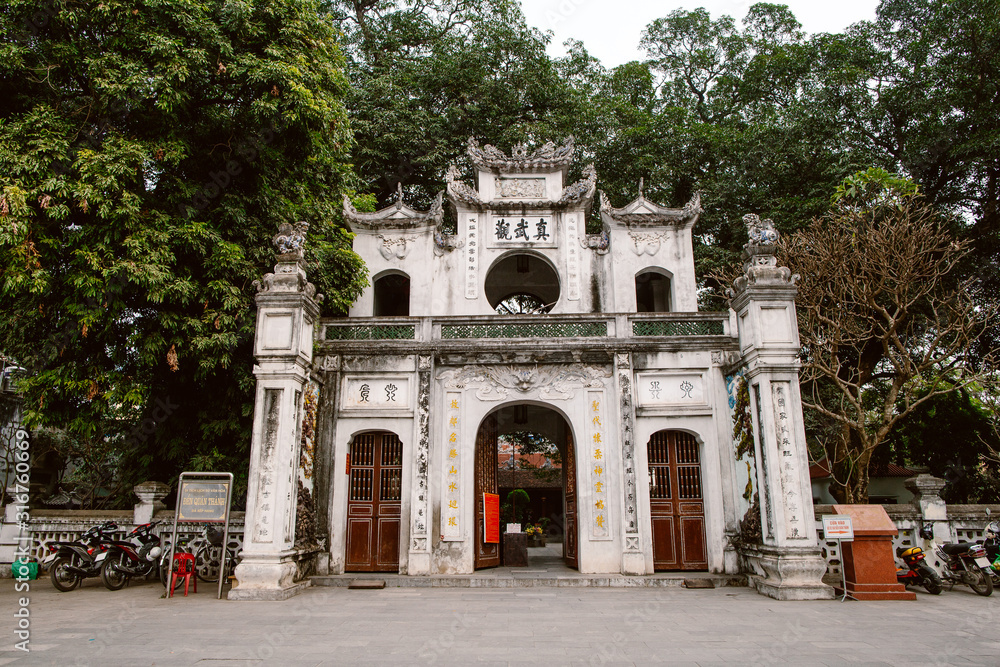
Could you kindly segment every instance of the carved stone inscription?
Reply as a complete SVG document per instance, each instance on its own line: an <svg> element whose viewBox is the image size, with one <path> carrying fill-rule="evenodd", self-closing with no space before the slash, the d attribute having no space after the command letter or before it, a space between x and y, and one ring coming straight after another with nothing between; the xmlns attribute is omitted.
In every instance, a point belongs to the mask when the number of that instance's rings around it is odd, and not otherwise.
<svg viewBox="0 0 1000 667"><path fill-rule="evenodd" d="M387 378L350 378L346 380L346 385L342 404L344 409L395 408L407 408L411 407L410 396L410 379L405 377Z"/></svg>
<svg viewBox="0 0 1000 667"><path fill-rule="evenodd" d="M257 483L256 512L258 519L253 528L253 538L256 543L273 543L274 524L275 486L276 479L275 463L277 442L280 423L281 389L264 389L264 430Z"/></svg>
<svg viewBox="0 0 1000 667"><path fill-rule="evenodd" d="M411 512L411 552L426 552L428 548L428 483L430 432L429 415L430 389L430 370L418 372L419 382L417 409L419 430L414 473L415 498Z"/></svg>
<svg viewBox="0 0 1000 667"><path fill-rule="evenodd" d="M482 240L480 232L477 217L469 217L467 223L467 232L465 258L466 257L465 265L466 299L478 299L478 247Z"/></svg>
<svg viewBox="0 0 1000 667"><path fill-rule="evenodd" d="M789 415L789 387L787 382L772 382L772 389L776 434L777 448L779 456L779 471L785 514L786 534L789 539L807 539L803 518L803 505L799 481L799 473L793 445Z"/></svg>
<svg viewBox="0 0 1000 667"><path fill-rule="evenodd" d="M454 541L461 540L461 521L462 513L460 508L462 469L462 449L459 435L461 431L461 410L462 394L458 392L446 392L444 413L446 421L445 425L444 462L442 469L441 518L441 538L445 541Z"/></svg>
<svg viewBox="0 0 1000 667"><path fill-rule="evenodd" d="M587 390L586 395L588 410L587 414L588 420L586 431L588 439L581 451L589 468L589 477L591 500L590 539L595 540L607 540L612 539L609 522L608 497L609 478L605 423L606 417L603 391Z"/></svg>
<svg viewBox="0 0 1000 667"><path fill-rule="evenodd" d="M529 198L534 198L539 199L545 196L545 178L506 178L496 177L495 182L496 196L499 198L516 198L520 199Z"/></svg>

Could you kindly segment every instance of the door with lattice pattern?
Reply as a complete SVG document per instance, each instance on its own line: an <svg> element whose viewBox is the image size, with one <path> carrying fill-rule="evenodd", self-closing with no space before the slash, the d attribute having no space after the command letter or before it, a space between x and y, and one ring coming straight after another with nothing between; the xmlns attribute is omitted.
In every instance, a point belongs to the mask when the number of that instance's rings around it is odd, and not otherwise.
<svg viewBox="0 0 1000 667"><path fill-rule="evenodd" d="M399 535L400 529L402 462L402 444L395 434L382 432L358 434L351 445L349 468L346 571L399 571Z"/></svg>
<svg viewBox="0 0 1000 667"><path fill-rule="evenodd" d="M652 525L654 570L707 570L703 492L700 471L699 447L695 437L685 432L665 430L652 434L647 447L649 468L650 512Z"/></svg>

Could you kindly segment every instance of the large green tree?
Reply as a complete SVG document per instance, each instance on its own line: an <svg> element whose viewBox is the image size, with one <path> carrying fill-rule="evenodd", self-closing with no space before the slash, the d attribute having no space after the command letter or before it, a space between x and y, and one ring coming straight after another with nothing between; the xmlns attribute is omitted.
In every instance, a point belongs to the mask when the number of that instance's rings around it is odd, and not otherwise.
<svg viewBox="0 0 1000 667"><path fill-rule="evenodd" d="M577 130L578 101L545 51L549 38L526 25L518 2L511 0L408 0L404 1L340 0L331 4L344 32L347 71L352 84L347 101L355 140L353 159L365 188L383 202L393 195L401 182L409 200L425 207L442 187L447 166L464 155L469 136L508 149L515 143L559 140Z"/></svg>
<svg viewBox="0 0 1000 667"><path fill-rule="evenodd" d="M116 478L121 489L147 478L169 481L180 469L223 469L245 474L252 400L253 280L274 263L270 241L279 222L309 221L311 275L327 296L327 309L343 311L365 278L346 234L337 225L340 196L348 182L351 138L343 102L348 86L333 26L313 0L267 0L250 4L230 1L133 0L81 3L8 0L0 10L0 287L0 348L22 361L31 371L21 384L29 424L62 428L82 448L123 473Z"/></svg>

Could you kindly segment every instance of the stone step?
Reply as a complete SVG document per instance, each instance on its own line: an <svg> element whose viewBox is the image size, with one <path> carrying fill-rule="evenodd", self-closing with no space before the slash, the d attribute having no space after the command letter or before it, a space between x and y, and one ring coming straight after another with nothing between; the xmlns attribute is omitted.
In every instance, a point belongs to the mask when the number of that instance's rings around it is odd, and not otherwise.
<svg viewBox="0 0 1000 667"><path fill-rule="evenodd" d="M511 575L446 575L414 576L385 574L369 575L352 573L343 575L316 575L310 578L311 586L346 587L353 588L362 586L365 581L377 582L378 587L403 588L515 588L570 587L641 588L714 588L732 586L747 587L747 578L741 574L728 574L686 573L638 576L614 575L575 575L558 576L530 573L522 573Z"/></svg>

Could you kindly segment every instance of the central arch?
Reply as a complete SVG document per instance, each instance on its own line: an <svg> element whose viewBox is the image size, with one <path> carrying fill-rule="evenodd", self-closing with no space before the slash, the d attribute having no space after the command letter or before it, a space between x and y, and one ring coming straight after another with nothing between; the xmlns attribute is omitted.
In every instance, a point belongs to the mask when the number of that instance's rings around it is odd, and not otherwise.
<svg viewBox="0 0 1000 667"><path fill-rule="evenodd" d="M501 441L514 439L516 434L529 433L549 442L557 448L561 469L557 475L560 485L561 514L549 518L561 527L563 560L568 567L578 568L578 538L576 464L575 448L570 425L561 413L543 404L522 402L507 404L496 409L483 419L477 433L475 448L475 570L502 565L502 544L486 543L484 537L484 516L483 493L498 494L501 489L501 470L499 453Z"/></svg>

